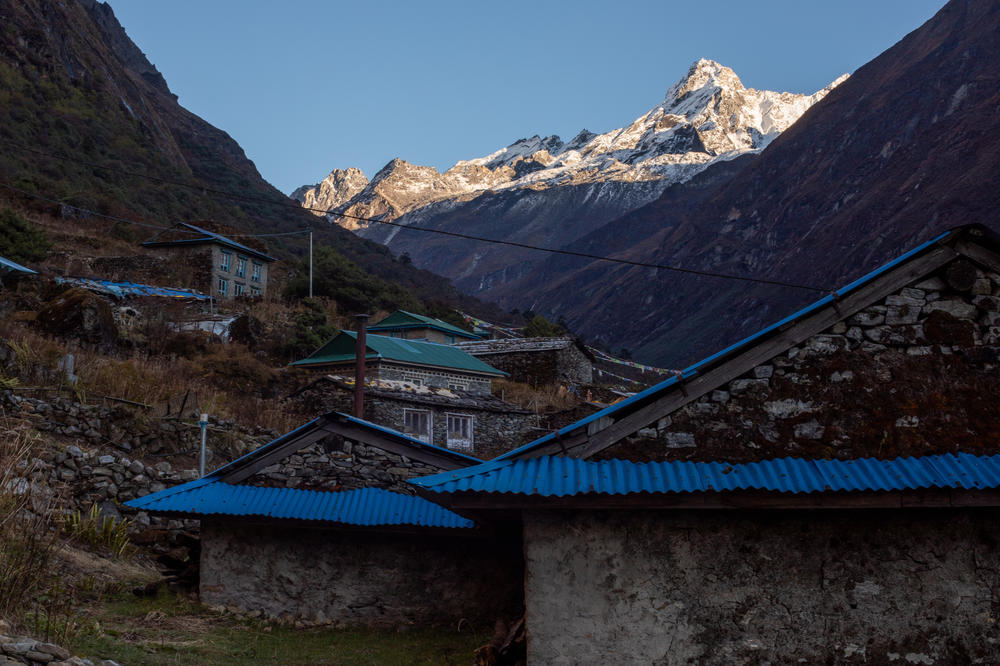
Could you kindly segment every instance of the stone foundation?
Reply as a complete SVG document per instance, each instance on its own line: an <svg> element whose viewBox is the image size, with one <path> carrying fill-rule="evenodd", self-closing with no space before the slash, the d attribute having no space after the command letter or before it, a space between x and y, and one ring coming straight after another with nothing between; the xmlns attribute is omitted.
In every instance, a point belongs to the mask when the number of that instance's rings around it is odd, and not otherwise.
<svg viewBox="0 0 1000 666"><path fill-rule="evenodd" d="M1000 510L933 510L774 512L652 512L582 513L530 512L525 515L526 597L529 663L553 665L590 663L681 664L938 664L995 663L1000 647L1000 548Z"/></svg>

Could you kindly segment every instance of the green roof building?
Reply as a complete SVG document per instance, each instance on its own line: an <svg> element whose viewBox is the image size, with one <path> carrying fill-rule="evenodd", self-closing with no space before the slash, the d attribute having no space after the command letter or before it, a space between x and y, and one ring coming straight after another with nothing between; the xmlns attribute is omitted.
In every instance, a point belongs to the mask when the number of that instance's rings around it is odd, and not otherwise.
<svg viewBox="0 0 1000 666"><path fill-rule="evenodd" d="M452 344L466 340L479 340L480 336L438 319L401 310L397 310L382 320L368 327L367 331L394 338L416 340L424 340L444 344Z"/></svg>
<svg viewBox="0 0 1000 666"><path fill-rule="evenodd" d="M410 382L417 386L430 386L456 389L476 393L489 394L491 379L506 377L506 373L491 366L467 353L449 345L417 340L393 338L382 335L366 335L366 376L373 378ZM342 331L305 359L293 362L291 366L322 370L335 374L353 375L355 363L356 332Z"/></svg>

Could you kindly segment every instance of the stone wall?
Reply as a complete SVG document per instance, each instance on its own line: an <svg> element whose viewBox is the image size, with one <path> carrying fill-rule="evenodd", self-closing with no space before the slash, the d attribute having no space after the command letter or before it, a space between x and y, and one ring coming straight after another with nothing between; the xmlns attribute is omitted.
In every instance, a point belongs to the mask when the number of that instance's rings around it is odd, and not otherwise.
<svg viewBox="0 0 1000 666"><path fill-rule="evenodd" d="M449 535L426 530L420 533L300 528L268 524L253 524L205 519L202 525L201 602L259 613L269 617L354 624L394 626L445 624L453 628L464 618L475 630L489 629L498 617L518 617L523 603L520 539Z"/></svg>
<svg viewBox="0 0 1000 666"><path fill-rule="evenodd" d="M995 663L1000 632L1000 562L998 510L821 511L808 513L692 512L528 513L525 518L526 596L529 663L554 665L587 663L726 664L793 663L828 664L940 664Z"/></svg>
<svg viewBox="0 0 1000 666"><path fill-rule="evenodd" d="M197 452L200 448L200 429L180 420L155 418L125 407L109 407L83 404L58 396L47 400L22 396L10 391L0 392L0 410L8 417L26 419L35 430L51 436L52 445L36 452L36 457L24 466L23 479L64 494L63 508L86 510L95 503L111 511L119 503L198 478ZM208 439L208 471L275 438L277 433L256 429L250 432L232 423L211 418Z"/></svg>
<svg viewBox="0 0 1000 666"><path fill-rule="evenodd" d="M562 349L546 349L534 351L516 351L476 355L480 360L509 374L511 381L526 383L537 387L556 383L589 384L593 382L593 363L573 342L566 347Z"/></svg>
<svg viewBox="0 0 1000 666"><path fill-rule="evenodd" d="M382 379L394 381L418 381L425 386L449 388L453 385L458 385L463 390L473 394L491 394L491 378L458 372L449 372L444 370L430 369L426 370L407 366L401 366L380 362L372 375Z"/></svg>
<svg viewBox="0 0 1000 666"><path fill-rule="evenodd" d="M382 488L410 495L415 494L415 488L406 479L438 473L443 470L381 449L350 440L331 437L328 443L319 443L311 445L264 469L248 479L248 483L261 486L297 488L312 490L336 491L370 487Z"/></svg>
<svg viewBox="0 0 1000 666"><path fill-rule="evenodd" d="M638 461L672 459L747 461L785 456L854 458L874 455L881 458L961 451L993 453L1000 434L995 397L1000 393L1000 275L982 272L960 259L927 279L922 279L781 354L638 432L636 436L603 451L598 458L625 458Z"/></svg>

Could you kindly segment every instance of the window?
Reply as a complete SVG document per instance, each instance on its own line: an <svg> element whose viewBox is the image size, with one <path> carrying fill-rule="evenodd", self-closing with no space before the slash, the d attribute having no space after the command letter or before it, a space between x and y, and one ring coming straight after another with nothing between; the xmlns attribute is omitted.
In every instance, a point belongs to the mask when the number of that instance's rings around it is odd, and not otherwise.
<svg viewBox="0 0 1000 666"><path fill-rule="evenodd" d="M238 277L245 277L247 260L245 257L237 256L237 273Z"/></svg>
<svg viewBox="0 0 1000 666"><path fill-rule="evenodd" d="M262 264L256 261L252 262L252 268L251 281L261 281Z"/></svg>
<svg viewBox="0 0 1000 666"><path fill-rule="evenodd" d="M454 382L449 382L447 387L451 390L461 390L463 391L468 390L468 385L464 383Z"/></svg>
<svg viewBox="0 0 1000 666"><path fill-rule="evenodd" d="M221 296L226 296L228 293L228 286L229 280L225 278L219 278L218 291Z"/></svg>
<svg viewBox="0 0 1000 666"><path fill-rule="evenodd" d="M432 443L432 421L430 412L423 410L403 409L404 424L403 433L429 444Z"/></svg>
<svg viewBox="0 0 1000 666"><path fill-rule="evenodd" d="M261 290L259 287L255 286L251 286L250 291L252 296L260 296L261 294Z"/></svg>
<svg viewBox="0 0 1000 666"><path fill-rule="evenodd" d="M243 283L237 282L234 285L234 296L242 296L245 290L245 286Z"/></svg>
<svg viewBox="0 0 1000 666"><path fill-rule="evenodd" d="M446 414L447 422L447 447L452 449L473 450L473 416L454 414Z"/></svg>
<svg viewBox="0 0 1000 666"><path fill-rule="evenodd" d="M220 267L221 271L230 272L231 253L222 249L221 254L222 255Z"/></svg>

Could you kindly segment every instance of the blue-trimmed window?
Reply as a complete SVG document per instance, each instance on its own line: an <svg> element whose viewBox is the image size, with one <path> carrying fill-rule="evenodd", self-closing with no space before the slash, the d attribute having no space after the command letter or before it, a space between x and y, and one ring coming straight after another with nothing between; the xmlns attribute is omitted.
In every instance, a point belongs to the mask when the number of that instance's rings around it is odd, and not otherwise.
<svg viewBox="0 0 1000 666"><path fill-rule="evenodd" d="M224 296L228 295L228 288L229 280L225 278L219 278L218 287L218 291L220 295Z"/></svg>
<svg viewBox="0 0 1000 666"><path fill-rule="evenodd" d="M251 281L261 281L262 266L261 262L253 261L252 264L252 268Z"/></svg>
<svg viewBox="0 0 1000 666"><path fill-rule="evenodd" d="M231 263L231 253L225 250L221 250L221 261L220 268L222 271L229 272Z"/></svg>
<svg viewBox="0 0 1000 666"><path fill-rule="evenodd" d="M245 290L245 284L240 282L234 282L234 296L238 297L243 295Z"/></svg>

